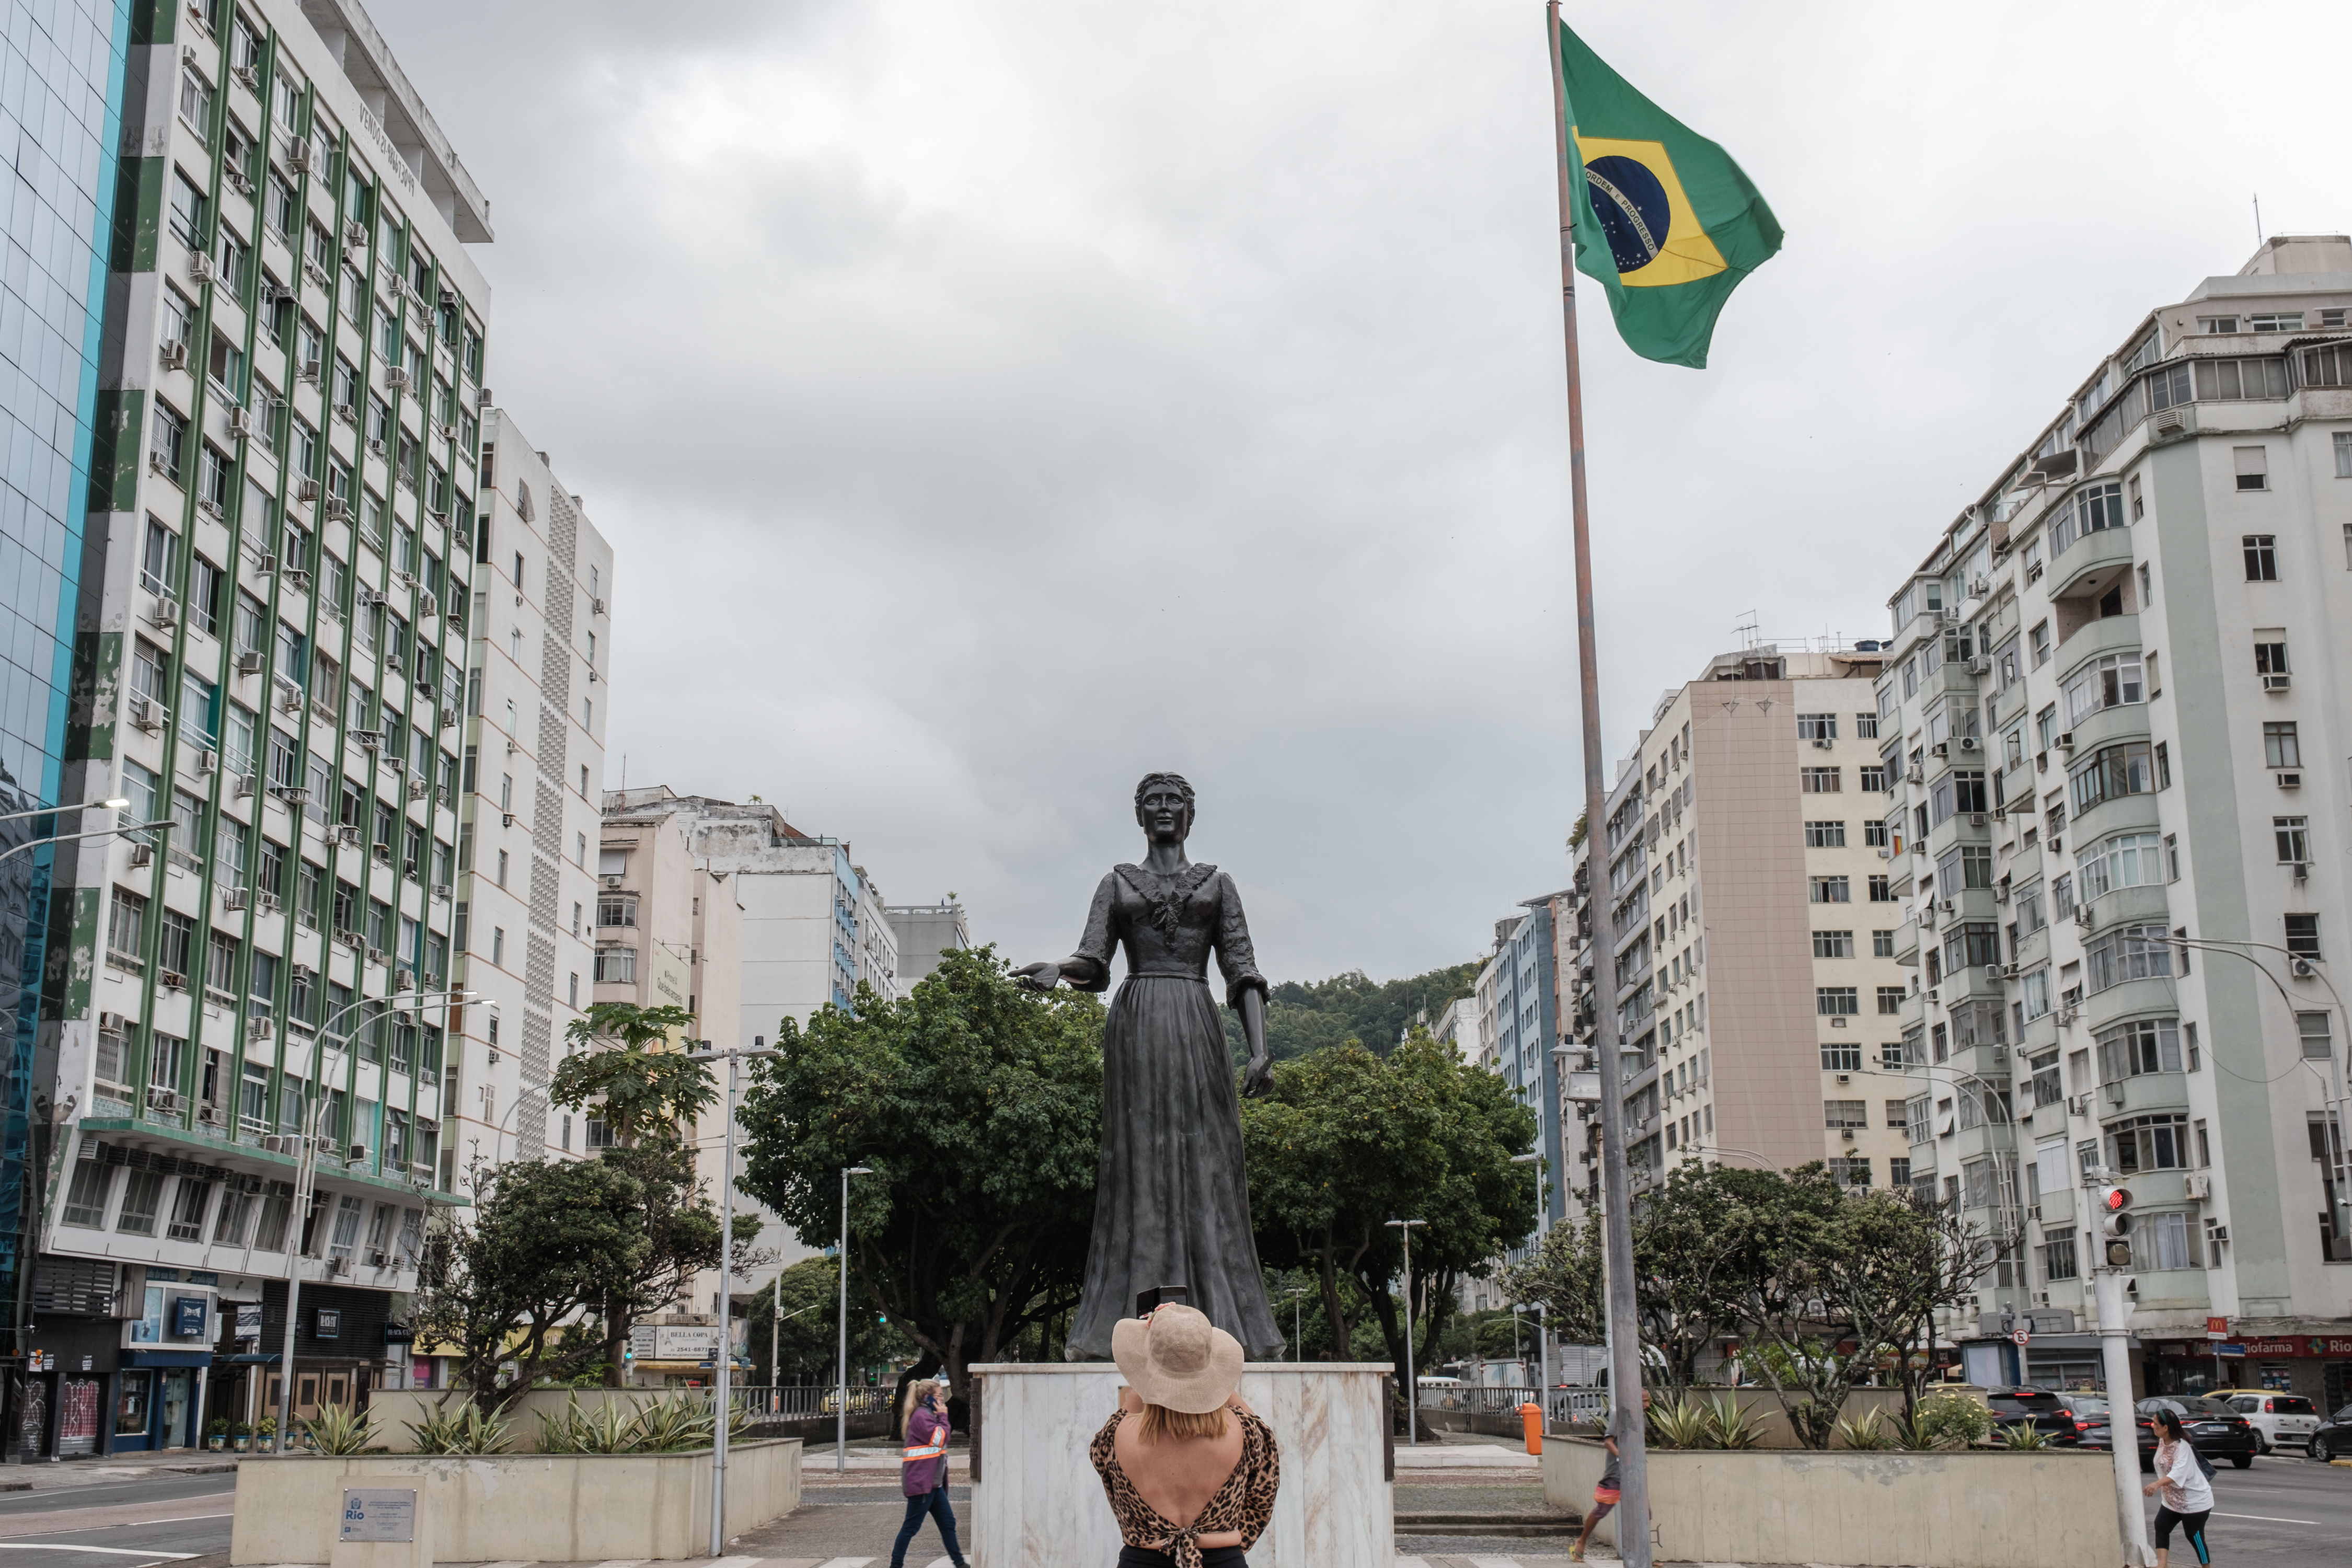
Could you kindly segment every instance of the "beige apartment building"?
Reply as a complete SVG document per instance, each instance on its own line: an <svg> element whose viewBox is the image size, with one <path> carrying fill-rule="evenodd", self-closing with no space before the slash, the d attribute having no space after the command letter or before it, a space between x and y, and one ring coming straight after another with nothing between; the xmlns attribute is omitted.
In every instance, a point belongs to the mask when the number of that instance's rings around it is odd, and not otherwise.
<svg viewBox="0 0 2352 1568"><path fill-rule="evenodd" d="M1874 687L1884 659L1873 642L1828 651L1785 651L1767 646L1717 657L1700 678L1662 697L1634 753L1622 763L1601 846L1607 889L1595 889L1595 947L1603 949L1618 1012L1629 1155L1637 1185L1654 1182L1677 1163L1699 1161L1785 1168L1820 1160L1851 1187L1908 1184L1900 1024L1907 979L1895 956L1900 911L1889 890Z"/></svg>

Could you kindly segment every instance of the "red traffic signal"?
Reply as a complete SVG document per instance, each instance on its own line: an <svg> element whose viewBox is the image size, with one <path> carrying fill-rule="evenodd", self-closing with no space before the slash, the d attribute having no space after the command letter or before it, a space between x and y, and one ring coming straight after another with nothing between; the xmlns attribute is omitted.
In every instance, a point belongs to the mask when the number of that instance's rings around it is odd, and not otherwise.
<svg viewBox="0 0 2352 1568"><path fill-rule="evenodd" d="M2128 1189L2112 1188L2107 1191L2105 1201L2105 1207L2111 1213L2120 1213L2130 1205L2132 1199Z"/></svg>

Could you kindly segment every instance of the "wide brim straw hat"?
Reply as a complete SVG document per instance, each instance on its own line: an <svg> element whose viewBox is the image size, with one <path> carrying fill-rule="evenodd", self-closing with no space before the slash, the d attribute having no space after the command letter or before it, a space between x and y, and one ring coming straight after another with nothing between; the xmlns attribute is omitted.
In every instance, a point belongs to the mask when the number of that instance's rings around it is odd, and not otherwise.
<svg viewBox="0 0 2352 1568"><path fill-rule="evenodd" d="M1204 1314L1188 1306L1171 1303L1160 1306L1148 1318L1120 1320L1113 1328L1112 1345L1114 1362L1144 1402L1182 1414L1204 1414L1221 1408L1235 1391L1244 1361L1244 1350L1234 1336L1213 1326Z"/></svg>

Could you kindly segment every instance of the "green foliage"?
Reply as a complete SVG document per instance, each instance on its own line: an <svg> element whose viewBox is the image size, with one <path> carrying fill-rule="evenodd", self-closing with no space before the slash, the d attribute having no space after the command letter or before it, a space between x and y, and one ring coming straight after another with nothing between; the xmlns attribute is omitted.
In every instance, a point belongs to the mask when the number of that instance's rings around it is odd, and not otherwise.
<svg viewBox="0 0 2352 1568"><path fill-rule="evenodd" d="M371 1418L346 1406L329 1405L322 1407L318 1416L304 1420L301 1424L313 1447L322 1453L340 1456L360 1454L368 1447L373 1436Z"/></svg>
<svg viewBox="0 0 2352 1568"><path fill-rule="evenodd" d="M1537 1184L1535 1167L1510 1163L1537 1137L1537 1118L1497 1077L1462 1062L1419 1028L1385 1058L1352 1042L1276 1065L1273 1094L1242 1103L1254 1224L1262 1261L1313 1274L1321 1295L1328 1349L1349 1359L1359 1316L1367 1315L1378 1325L1388 1360L1405 1363L1402 1304L1392 1291L1403 1261L1394 1218L1419 1219L1411 1246L1417 1364L1430 1364L1464 1277L1483 1277L1493 1257L1523 1240L1534 1226Z"/></svg>
<svg viewBox="0 0 2352 1568"><path fill-rule="evenodd" d="M1859 1417L1842 1417L1835 1423L1834 1436L1843 1447L1855 1450L1884 1450L1903 1446L1897 1434L1889 1430L1880 1411L1873 1410Z"/></svg>
<svg viewBox="0 0 2352 1568"><path fill-rule="evenodd" d="M1767 1425L1762 1417L1746 1410L1737 1394L1721 1394L1707 1403L1716 1447L1730 1450L1745 1450L1761 1447Z"/></svg>
<svg viewBox="0 0 2352 1568"><path fill-rule="evenodd" d="M542 1453L609 1454L685 1451L713 1447L715 1421L709 1398L684 1391L666 1398L635 1404L623 1397L600 1401L593 1410L583 1406L576 1394L569 1397L563 1411L539 1415L539 1448ZM750 1418L740 1405L730 1405L730 1440L749 1431Z"/></svg>
<svg viewBox="0 0 2352 1568"><path fill-rule="evenodd" d="M2000 1445L2011 1450L2032 1451L2046 1449L2053 1446L2048 1436L2031 1420L1996 1428L1997 1438Z"/></svg>
<svg viewBox="0 0 2352 1568"><path fill-rule="evenodd" d="M566 1028L572 1047L553 1074L549 1095L554 1104L582 1110L598 1109L618 1145L628 1148L647 1135L676 1137L680 1127L719 1103L721 1096L709 1067L669 1047L675 1033L691 1027L695 1016L677 1007L642 1008L631 1004L598 1003Z"/></svg>
<svg viewBox="0 0 2352 1568"><path fill-rule="evenodd" d="M1090 994L1028 992L1013 984L992 946L950 952L908 997L887 1004L861 990L856 1013L822 1008L805 1026L782 1019L773 1042L782 1055L758 1062L740 1117L748 1134L741 1188L767 1205L812 1246L832 1243L841 1225L840 1171L855 1164L873 1170L849 1186L852 1281L968 1394L967 1365L1020 1343L1032 1325L1053 1326L1076 1304L1090 1234L1100 1149L1103 1007Z"/></svg>
<svg viewBox="0 0 2352 1568"><path fill-rule="evenodd" d="M1710 1409L1701 1402L1685 1398L1668 1403L1654 1403L1648 1415L1649 1427L1660 1447L1694 1450L1717 1447L1715 1425Z"/></svg>
<svg viewBox="0 0 2352 1568"><path fill-rule="evenodd" d="M541 1383L562 1384L607 1359L607 1343L595 1321L611 1323L614 1310L674 1299L696 1269L717 1265L719 1226L707 1198L691 1184L691 1151L641 1148L599 1161L514 1162L474 1173L476 1204L467 1226L442 1219L428 1230L420 1264L420 1289L415 1316L418 1337L457 1347L460 1378L488 1415ZM515 1375L502 1382L499 1369L509 1362Z"/></svg>
<svg viewBox="0 0 2352 1568"><path fill-rule="evenodd" d="M782 1310L775 1338L775 1365L770 1365L771 1320L776 1313L773 1285L755 1294L745 1315L748 1349L756 1365L755 1382L829 1383L839 1350L838 1268L834 1258L818 1256L803 1261L782 1272ZM849 1308L849 1357L853 1369L912 1360L915 1347L894 1324L877 1321L885 1313L853 1274Z"/></svg>
<svg viewBox="0 0 2352 1568"><path fill-rule="evenodd" d="M509 1424L485 1416L478 1406L469 1402L453 1410L436 1405L421 1422L407 1424L417 1452L426 1454L483 1455L505 1452L511 1440Z"/></svg>
<svg viewBox="0 0 2352 1568"><path fill-rule="evenodd" d="M1916 1403L1907 1418L1897 1418L1893 1427L1903 1448L1924 1451L1940 1448L1964 1447L1988 1437L1995 1422L1987 1405L1963 1393L1938 1393Z"/></svg>
<svg viewBox="0 0 2352 1568"><path fill-rule="evenodd" d="M1417 976L1376 983L1356 970L1317 983L1287 982L1272 987L1265 1006L1265 1031L1269 1056L1276 1061L1300 1059L1315 1050L1339 1047L1352 1040L1384 1057L1405 1038L1415 1019L1433 1024L1450 1002L1471 994L1481 962L1444 966ZM1247 1057L1237 1013L1227 1012L1225 1021L1228 1042L1238 1063Z"/></svg>

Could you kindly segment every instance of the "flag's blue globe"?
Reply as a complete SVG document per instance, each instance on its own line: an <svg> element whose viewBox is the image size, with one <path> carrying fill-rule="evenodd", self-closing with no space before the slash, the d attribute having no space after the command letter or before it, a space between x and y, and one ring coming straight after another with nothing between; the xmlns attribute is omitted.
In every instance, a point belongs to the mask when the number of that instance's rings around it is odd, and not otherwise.
<svg viewBox="0 0 2352 1568"><path fill-rule="evenodd" d="M1657 258L1667 237L1672 219L1665 186L1650 169L1632 157L1610 155L1591 160L1585 166L1592 206L1607 236L1615 267L1621 275L1639 270Z"/></svg>

